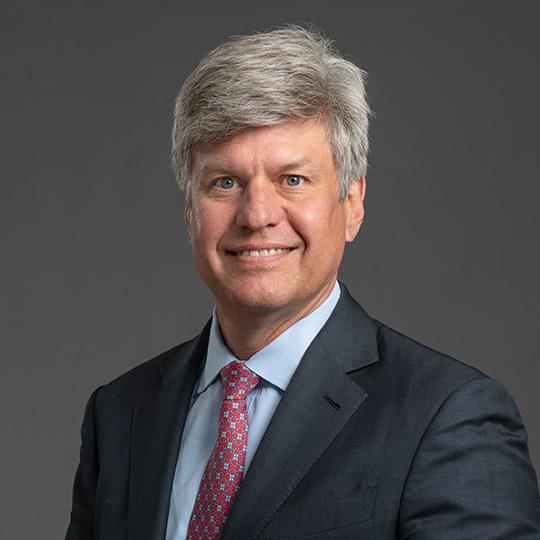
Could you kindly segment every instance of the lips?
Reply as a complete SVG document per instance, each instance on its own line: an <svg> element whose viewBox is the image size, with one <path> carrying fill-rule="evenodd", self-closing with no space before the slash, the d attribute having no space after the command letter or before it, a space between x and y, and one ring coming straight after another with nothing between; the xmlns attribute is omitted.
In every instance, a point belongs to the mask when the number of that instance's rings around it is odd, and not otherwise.
<svg viewBox="0 0 540 540"><path fill-rule="evenodd" d="M275 255L289 252L293 248L269 248L267 249L253 250L231 251L235 255L241 255L253 257L263 257Z"/></svg>

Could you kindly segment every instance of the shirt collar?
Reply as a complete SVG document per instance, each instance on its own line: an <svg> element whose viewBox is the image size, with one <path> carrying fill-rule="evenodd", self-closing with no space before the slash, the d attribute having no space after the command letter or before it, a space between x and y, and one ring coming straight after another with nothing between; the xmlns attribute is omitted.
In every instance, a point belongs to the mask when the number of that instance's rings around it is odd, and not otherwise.
<svg viewBox="0 0 540 540"><path fill-rule="evenodd" d="M340 289L337 280L328 298L316 309L308 315L298 321L245 362L246 366L260 377L282 390L285 391L304 354L311 343L327 321L334 309L340 297ZM197 394L204 392L220 373L221 369L234 360L238 360L235 356L224 344L219 327L219 322L215 308L214 308L205 366L200 378L197 390Z"/></svg>

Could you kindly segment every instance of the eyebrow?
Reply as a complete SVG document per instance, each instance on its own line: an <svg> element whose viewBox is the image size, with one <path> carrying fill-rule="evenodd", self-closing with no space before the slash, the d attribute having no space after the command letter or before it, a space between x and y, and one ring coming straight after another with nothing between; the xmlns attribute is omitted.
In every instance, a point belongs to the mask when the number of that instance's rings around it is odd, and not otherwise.
<svg viewBox="0 0 540 540"><path fill-rule="evenodd" d="M287 170L292 171L295 169L303 168L307 168L313 170L320 170L320 166L312 160L308 158L302 158L302 159L288 163L281 167L280 166L280 170L284 172Z"/></svg>
<svg viewBox="0 0 540 540"><path fill-rule="evenodd" d="M320 171L320 166L315 162L307 157L286 163L275 168L279 173L283 173L287 171L293 172L297 169L305 168L312 171ZM234 174L235 167L226 161L222 162L211 162L211 161L203 164L200 168L200 172L203 174Z"/></svg>

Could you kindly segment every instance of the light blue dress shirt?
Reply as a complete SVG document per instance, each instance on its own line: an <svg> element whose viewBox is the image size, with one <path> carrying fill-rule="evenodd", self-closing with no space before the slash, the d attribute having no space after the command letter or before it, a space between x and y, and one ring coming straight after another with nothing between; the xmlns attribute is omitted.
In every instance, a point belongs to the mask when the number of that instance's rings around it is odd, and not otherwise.
<svg viewBox="0 0 540 540"><path fill-rule="evenodd" d="M217 316L214 311L205 365L195 389L182 438L173 484L169 511L166 540L185 540L192 511L203 474L217 439L219 414L222 400L222 386L219 374L223 367L238 358L223 344ZM260 377L260 383L248 395L246 400L248 413L249 432L244 475L247 470L279 402L308 347L327 321L339 300L340 289L337 281L330 295L321 306L289 328L245 362L246 366Z"/></svg>

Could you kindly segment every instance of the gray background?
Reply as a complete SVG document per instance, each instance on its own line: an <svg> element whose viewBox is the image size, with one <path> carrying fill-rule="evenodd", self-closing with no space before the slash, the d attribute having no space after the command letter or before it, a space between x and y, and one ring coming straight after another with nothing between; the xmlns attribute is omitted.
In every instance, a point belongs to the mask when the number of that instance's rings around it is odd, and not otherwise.
<svg viewBox="0 0 540 540"><path fill-rule="evenodd" d="M536 2L464 1L445 2L235 1L68 1L28 2L3 0L0 17L1 65L0 199L2 296L1 309L1 537L8 539L61 539L68 521L71 485L78 458L79 429L86 400L93 389L135 365L196 334L209 315L213 303L193 268L183 222L183 199L175 185L168 161L172 101L182 82L205 52L232 34L246 33L289 21L312 21L323 27L346 55L370 73L370 99L377 116L372 129L372 152L366 204L367 216L358 240L347 249L341 277L371 315L425 343L480 368L507 386L515 397L530 434L530 449L537 469L540 465L539 379L540 259L538 244L538 167L540 4Z"/></svg>

